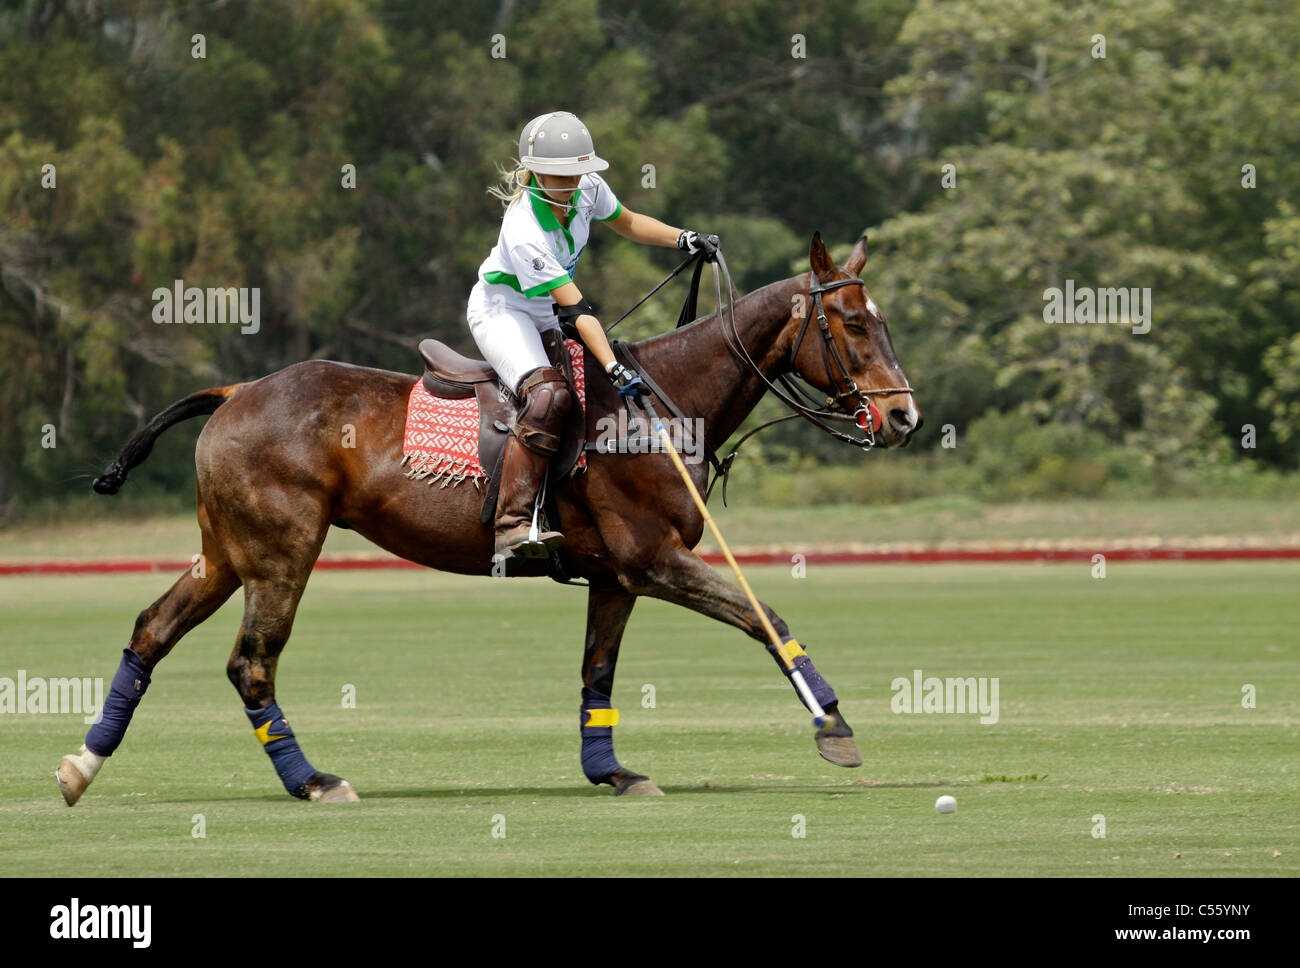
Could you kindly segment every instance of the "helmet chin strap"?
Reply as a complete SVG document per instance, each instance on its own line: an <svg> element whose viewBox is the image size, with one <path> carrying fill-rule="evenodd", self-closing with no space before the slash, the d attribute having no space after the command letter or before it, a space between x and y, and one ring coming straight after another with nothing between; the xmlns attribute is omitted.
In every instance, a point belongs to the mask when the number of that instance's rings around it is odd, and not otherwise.
<svg viewBox="0 0 1300 968"><path fill-rule="evenodd" d="M548 204L567 210L575 210L579 208L585 209L594 207L594 199L589 202L584 199L584 203L580 206L574 205L568 202L563 202L556 200L550 195L548 190L539 187L535 188L528 185L527 190L532 194Z"/></svg>
<svg viewBox="0 0 1300 968"><path fill-rule="evenodd" d="M594 208L599 188L594 189L592 194L588 197L584 192L584 204L576 206L568 202L560 202L551 197L550 192L558 189L547 189L540 184L536 186L530 185L522 185L525 191L548 204L567 210L587 209ZM572 199L572 193L578 191L578 186L569 191Z"/></svg>

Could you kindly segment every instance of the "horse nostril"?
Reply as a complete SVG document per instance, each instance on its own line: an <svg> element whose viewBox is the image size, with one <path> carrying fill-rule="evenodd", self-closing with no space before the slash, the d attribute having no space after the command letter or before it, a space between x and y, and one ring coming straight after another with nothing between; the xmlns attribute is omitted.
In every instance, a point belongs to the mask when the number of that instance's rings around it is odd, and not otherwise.
<svg viewBox="0 0 1300 968"><path fill-rule="evenodd" d="M891 424L901 432L906 432L913 429L912 416L908 409L895 407L890 409L889 414Z"/></svg>

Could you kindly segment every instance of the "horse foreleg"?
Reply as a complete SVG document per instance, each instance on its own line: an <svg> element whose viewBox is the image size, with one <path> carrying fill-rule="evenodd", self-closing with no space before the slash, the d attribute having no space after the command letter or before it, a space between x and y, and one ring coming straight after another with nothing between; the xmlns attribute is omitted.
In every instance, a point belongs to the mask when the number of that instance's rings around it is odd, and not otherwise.
<svg viewBox="0 0 1300 968"><path fill-rule="evenodd" d="M135 709L148 686L153 669L170 651L183 635L212 615L239 586L240 582L227 561L205 541L203 566L188 570L169 590L138 616L129 647L125 649L98 720L87 733L79 753L65 756L56 773L60 791L69 807L75 804L122 741Z"/></svg>
<svg viewBox="0 0 1300 968"><path fill-rule="evenodd" d="M678 541L673 543L648 566L623 576L623 584L630 591L676 603L743 630L751 637L763 643L788 679L790 675L744 592L724 579L697 555ZM829 762L846 767L860 766L862 762L852 731L839 710L838 698L789 631L787 624L769 606L759 601L770 623L787 648L818 703L833 719L814 733L819 753ZM800 702L807 705L796 689Z"/></svg>
<svg viewBox="0 0 1300 968"><path fill-rule="evenodd" d="M582 703L580 708L581 760L584 773L593 784L607 783L615 788L616 795L662 795L662 791L647 777L625 769L614 755L613 726L617 724L618 711L612 708L610 700L621 639L635 601L635 595L612 583L601 584L593 581L589 591L586 637L582 673Z"/></svg>
<svg viewBox="0 0 1300 968"><path fill-rule="evenodd" d="M287 791L295 797L320 802L354 802L360 799L347 780L318 771L308 762L275 699L275 675L279 656L289 637L297 605L305 584L305 575L300 579L258 579L247 582L245 612L236 644L227 666L228 677L239 693L257 738L263 747Z"/></svg>

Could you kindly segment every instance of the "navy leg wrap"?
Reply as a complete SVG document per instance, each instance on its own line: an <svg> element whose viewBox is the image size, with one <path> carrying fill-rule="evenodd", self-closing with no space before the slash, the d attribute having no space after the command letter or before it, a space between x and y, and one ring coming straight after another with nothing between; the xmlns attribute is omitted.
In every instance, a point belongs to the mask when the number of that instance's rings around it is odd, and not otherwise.
<svg viewBox="0 0 1300 968"><path fill-rule="evenodd" d="M265 708L254 710L244 710L283 784L289 793L301 799L307 799L309 795L305 785L318 771L307 761L277 703L273 702Z"/></svg>
<svg viewBox="0 0 1300 968"><path fill-rule="evenodd" d="M795 657L794 666L802 675L814 697L824 710L837 703L837 698L833 690L817 670L807 655ZM769 643L765 646L783 673L790 679L790 674L773 645ZM782 636L782 643L794 641L794 636ZM796 694L802 703L807 706L796 688Z"/></svg>
<svg viewBox="0 0 1300 968"><path fill-rule="evenodd" d="M85 738L85 745L90 752L106 757L113 754L121 742L137 705L149 685L150 675L141 659L130 648L126 648L105 700L100 721L92 725Z"/></svg>
<svg viewBox="0 0 1300 968"><path fill-rule="evenodd" d="M580 708L581 762L584 773L592 784L600 784L611 774L622 768L615 756L612 734L613 726L583 726L589 718L587 709L611 709L610 697L593 689L584 687L582 691L582 704Z"/></svg>

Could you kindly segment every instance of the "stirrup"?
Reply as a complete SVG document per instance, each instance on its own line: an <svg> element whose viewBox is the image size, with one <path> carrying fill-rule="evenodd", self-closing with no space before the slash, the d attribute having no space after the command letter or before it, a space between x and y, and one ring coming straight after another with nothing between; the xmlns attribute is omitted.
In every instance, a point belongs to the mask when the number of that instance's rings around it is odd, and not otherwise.
<svg viewBox="0 0 1300 968"><path fill-rule="evenodd" d="M526 535L499 547L494 554L502 556L504 560L517 559L547 559L553 557L563 545L565 540L564 535L557 531L539 531L540 513L545 500L547 488L547 479L544 473L541 484L534 500L533 515Z"/></svg>
<svg viewBox="0 0 1300 968"><path fill-rule="evenodd" d="M527 559L547 559L560 550L564 543L564 536L561 532L547 531L535 535L530 534L500 548L496 553L508 560L512 558Z"/></svg>

